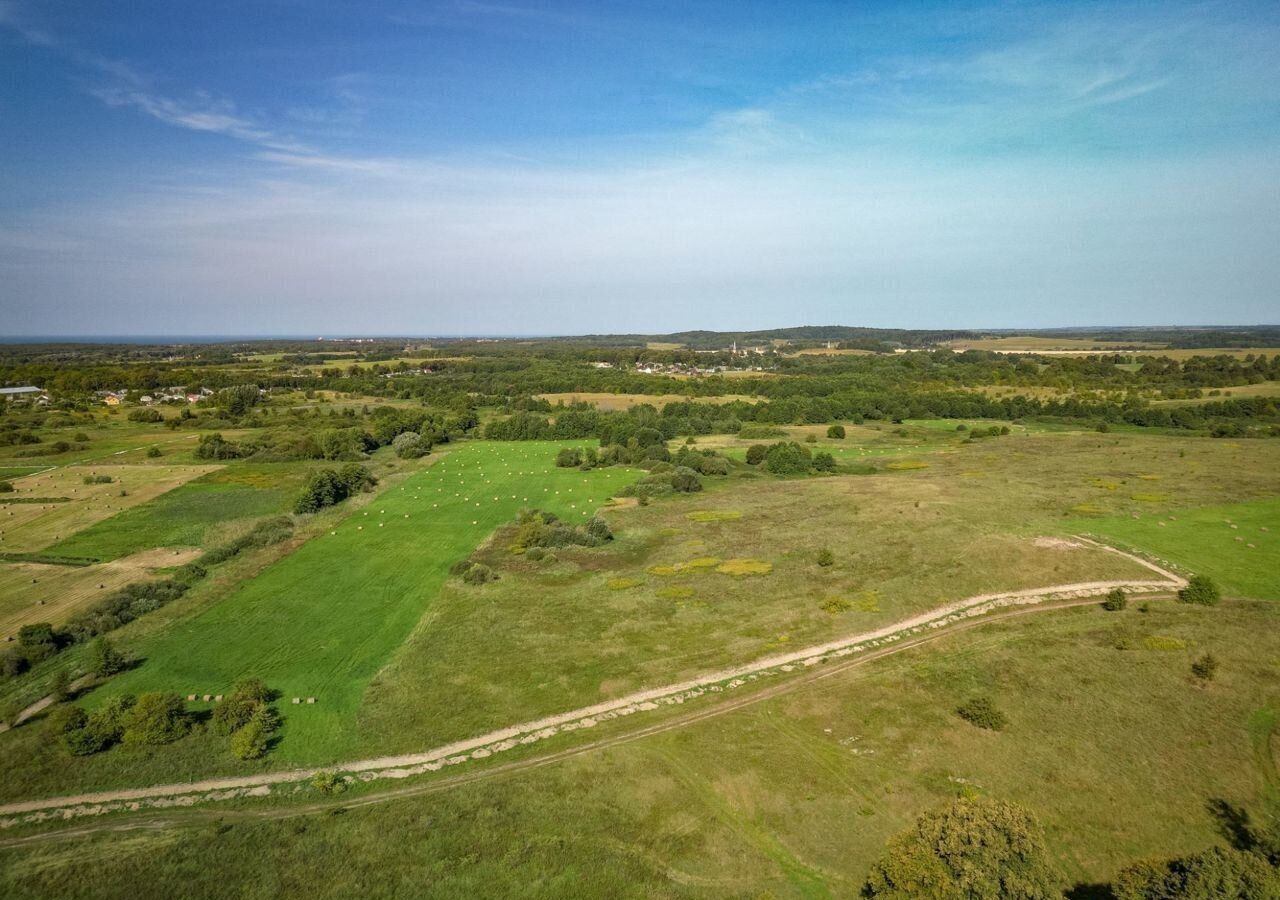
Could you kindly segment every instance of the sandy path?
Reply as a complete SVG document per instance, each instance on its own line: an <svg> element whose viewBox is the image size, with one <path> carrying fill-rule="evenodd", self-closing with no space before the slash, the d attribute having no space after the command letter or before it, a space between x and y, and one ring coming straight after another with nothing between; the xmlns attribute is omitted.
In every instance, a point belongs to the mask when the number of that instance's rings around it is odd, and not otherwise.
<svg viewBox="0 0 1280 900"><path fill-rule="evenodd" d="M930 629L936 629L1001 608L1096 597L1119 586L1135 594L1177 590L1187 585L1183 578L1146 559L1079 536L1072 540L1119 555L1158 575L1160 579L1081 582L1009 592L976 595L869 632L703 674L694 679L634 693L583 708L519 724L417 753L359 760L333 766L49 798L0 804L0 815L31 817L0 819L0 827L50 819L66 819L126 809L186 806L209 800L268 795L273 785L304 781L320 771L346 772L363 781L404 778L494 755L517 746L537 742L563 732L593 727L600 722L668 705L678 705L706 694L733 689L760 678L787 673L896 642Z"/></svg>

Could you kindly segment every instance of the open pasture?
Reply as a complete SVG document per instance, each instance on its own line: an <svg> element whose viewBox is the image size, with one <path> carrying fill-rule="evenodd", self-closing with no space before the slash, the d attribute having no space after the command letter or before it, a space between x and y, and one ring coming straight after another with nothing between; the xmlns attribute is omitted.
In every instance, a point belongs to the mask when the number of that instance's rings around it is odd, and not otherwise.
<svg viewBox="0 0 1280 900"><path fill-rule="evenodd" d="M43 550L89 526L144 503L220 467L207 465L130 465L100 464L57 468L12 480L15 492L6 494L6 498L49 498L47 503L12 503L0 507L0 552L27 552ZM110 483L84 484L85 476L105 476L111 479Z"/></svg>
<svg viewBox="0 0 1280 900"><path fill-rule="evenodd" d="M190 550L158 549L139 553L109 562L87 566L76 566L30 563L0 563L0 642L15 634L22 625L38 622L61 624L80 607L131 583L158 577L158 570L188 563L199 554Z"/></svg>
<svg viewBox="0 0 1280 900"><path fill-rule="evenodd" d="M535 563L509 553L500 538L485 550L482 558L504 576L479 590L452 582L444 586L428 627L420 628L375 682L361 720L362 731L393 752L410 750L430 734L434 744L482 732L496 725L573 708L785 650L864 631L966 596L1079 581L1147 578L1144 568L1104 550L1036 539L1059 530L1061 511L1049 486L1027 489L1054 466L1050 448L1029 437L1044 452L1013 458L1011 437L1003 455L987 458L982 443L930 457L930 466L856 477L708 479L707 491L608 512L616 539L598 550L556 550L556 561ZM824 546L834 553L832 566L818 566L817 555ZM965 478L960 472L981 466L987 478Z"/></svg>
<svg viewBox="0 0 1280 900"><path fill-rule="evenodd" d="M319 704L299 710L287 706L280 760L322 762L337 758L359 735L352 722L368 683L432 605L451 565L471 552L483 538L526 506L550 510L571 521L583 522L633 476L621 468L587 473L552 465L559 443L469 443L448 451L429 467L382 491L335 526L250 580L217 605L136 648L147 663L113 680L100 695L163 689L186 693L224 693L238 678L260 677L287 696L318 696Z"/></svg>

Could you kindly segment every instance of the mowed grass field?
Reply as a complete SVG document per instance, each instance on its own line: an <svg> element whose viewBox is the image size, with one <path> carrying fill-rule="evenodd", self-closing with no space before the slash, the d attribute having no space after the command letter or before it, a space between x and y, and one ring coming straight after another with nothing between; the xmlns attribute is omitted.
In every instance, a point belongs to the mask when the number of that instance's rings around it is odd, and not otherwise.
<svg viewBox="0 0 1280 900"><path fill-rule="evenodd" d="M1243 503L1183 509L1161 515L1074 520L1067 527L1072 530L1092 532L1120 545L1126 545L1175 562L1191 571L1208 575L1216 580L1227 593L1257 599L1280 600L1280 497Z"/></svg>
<svg viewBox="0 0 1280 900"><path fill-rule="evenodd" d="M143 550L160 547L206 547L211 542L206 539L234 527L235 522L288 512L309 468L286 464L236 465L204 475L141 505L130 508L79 531L47 549L50 554L112 560Z"/></svg>
<svg viewBox="0 0 1280 900"><path fill-rule="evenodd" d="M141 883L166 896L268 898L305 890L318 900L356 896L561 898L854 897L886 841L922 812L965 793L1022 803L1042 820L1062 888L1108 881L1135 858L1188 853L1223 841L1211 800L1243 808L1258 822L1266 790L1276 790L1273 729L1280 707L1280 606L1231 600L1214 610L1158 602L1147 612L1107 613L1095 607L1027 616L981 626L811 683L793 692L670 731L519 772L369 805L307 794L331 808L305 816L259 818L230 808L166 812L164 827L119 834L108 831L0 850L0 892L9 897L134 898ZM1010 720L1003 732L980 731L959 719L952 710L975 693L989 694ZM1208 650L1223 663L1213 683L1196 687L1188 675L1190 659ZM1120 634L1180 638L1183 650L1116 649Z"/></svg>
<svg viewBox="0 0 1280 900"><path fill-rule="evenodd" d="M247 582L224 601L136 648L144 663L95 692L94 703L114 694L158 690L203 694L225 694L238 678L259 677L286 696L317 697L315 706L284 704L285 722L277 760L321 763L339 758L358 740L353 719L368 683L428 611L452 564L471 552L496 526L511 521L522 507L538 507L582 523L633 476L624 469L589 472L554 467L553 458L561 443L467 443L450 450L432 465L386 491L352 515Z"/></svg>
<svg viewBox="0 0 1280 900"><path fill-rule="evenodd" d="M6 494L6 498L51 498L62 502L6 504L0 507L0 551L25 552L43 550L93 524L112 517L124 510L147 502L179 486L219 468L215 465L138 465L93 464L58 468L13 480L15 492ZM84 478L93 474L112 478L109 483L84 484Z"/></svg>

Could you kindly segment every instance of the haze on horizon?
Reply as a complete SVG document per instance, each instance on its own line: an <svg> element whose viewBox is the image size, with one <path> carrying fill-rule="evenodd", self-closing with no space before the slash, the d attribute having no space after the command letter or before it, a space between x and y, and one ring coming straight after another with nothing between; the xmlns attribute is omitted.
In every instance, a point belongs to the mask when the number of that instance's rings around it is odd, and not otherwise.
<svg viewBox="0 0 1280 900"><path fill-rule="evenodd" d="M815 322L917 329L1263 323L1280 319L1280 5L1270 2L1073 3L607 2L237 2L198 4L0 0L0 329L5 335L234 334L569 334L767 328Z"/></svg>

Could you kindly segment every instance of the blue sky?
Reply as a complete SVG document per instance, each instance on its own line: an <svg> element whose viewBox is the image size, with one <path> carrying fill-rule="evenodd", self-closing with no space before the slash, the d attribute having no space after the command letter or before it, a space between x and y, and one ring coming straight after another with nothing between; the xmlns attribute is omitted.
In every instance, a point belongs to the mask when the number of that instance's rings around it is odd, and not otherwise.
<svg viewBox="0 0 1280 900"><path fill-rule="evenodd" d="M595 2L247 2L0 0L0 329L13 334L495 334L613 332L831 324L918 327L1036 327L1103 324L1280 322L1280 3Z"/></svg>

